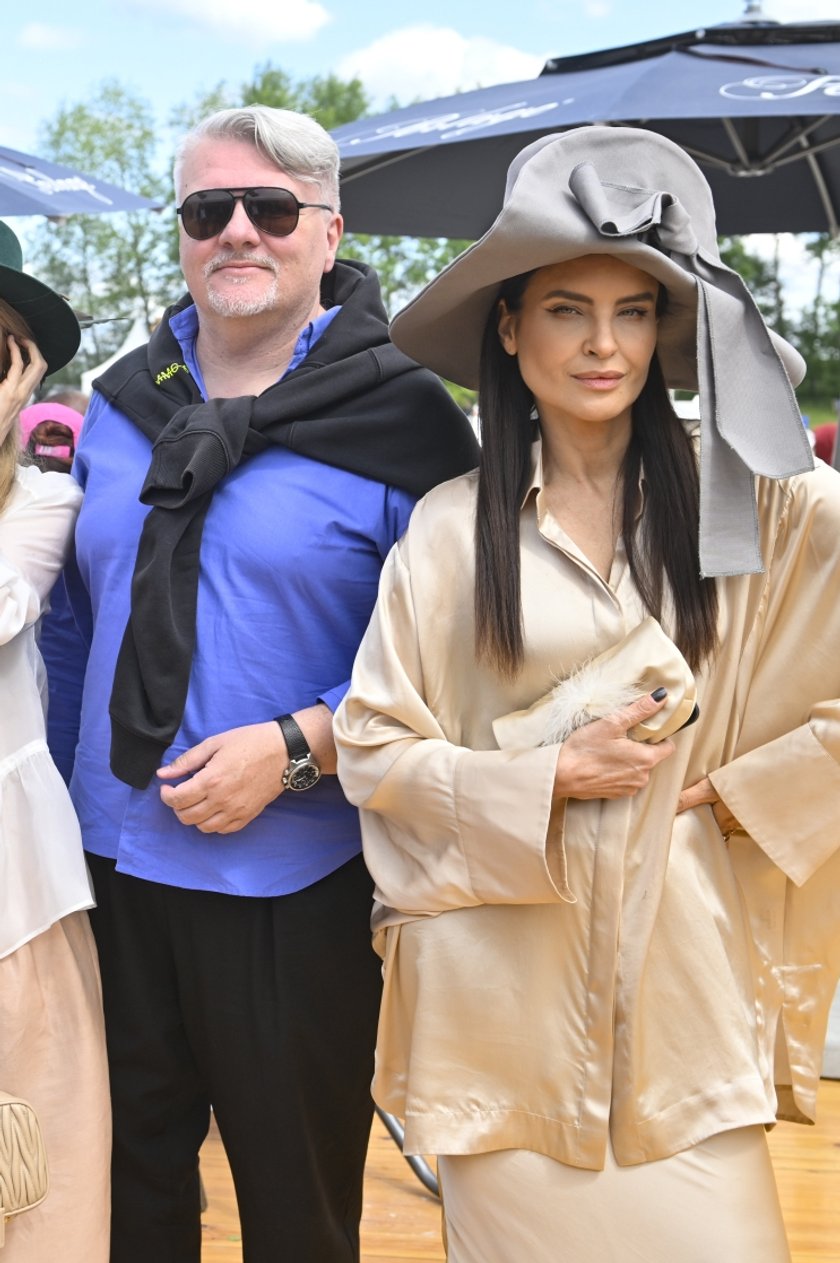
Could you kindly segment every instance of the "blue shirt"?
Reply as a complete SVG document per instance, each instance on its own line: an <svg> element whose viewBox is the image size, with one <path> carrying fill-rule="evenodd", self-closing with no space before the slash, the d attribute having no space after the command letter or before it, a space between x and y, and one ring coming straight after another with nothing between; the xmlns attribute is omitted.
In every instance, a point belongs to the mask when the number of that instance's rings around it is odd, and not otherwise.
<svg viewBox="0 0 840 1263"><path fill-rule="evenodd" d="M244 461L219 483L206 516L201 549L195 649L183 722L166 757L166 762L210 735L324 702L333 710L346 690L355 653L374 605L382 561L405 528L415 499L409 494L275 446ZM361 851L357 811L344 798L336 776L324 776L309 792L285 792L241 831L228 835L205 834L181 823L161 801L158 782L138 791L117 780L109 770L110 725L108 707L115 663L129 611L131 578L142 523L148 510L137 498L150 462L151 443L122 413L95 392L77 452L74 473L86 491L66 580L76 618L89 650L71 792L80 820L86 850L116 859L119 871L164 884L255 896L291 893L320 879ZM197 315L191 307L170 322L202 397L205 390L195 352ZM338 309L332 308L302 331L288 371L297 366ZM65 734L68 727L59 696L53 700L52 731Z"/></svg>

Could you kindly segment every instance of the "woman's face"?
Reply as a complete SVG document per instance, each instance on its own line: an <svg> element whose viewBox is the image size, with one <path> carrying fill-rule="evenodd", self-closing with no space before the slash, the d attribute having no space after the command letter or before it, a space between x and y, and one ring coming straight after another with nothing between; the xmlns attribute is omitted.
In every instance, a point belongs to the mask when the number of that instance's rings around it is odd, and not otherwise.
<svg viewBox="0 0 840 1263"><path fill-rule="evenodd" d="M500 303L499 335L505 351L517 356L521 375L534 397L542 425L630 423L631 409L645 382L657 339L656 302L660 284L648 274L609 255L589 255L538 269L529 279L518 310L510 311L503 299Z"/></svg>

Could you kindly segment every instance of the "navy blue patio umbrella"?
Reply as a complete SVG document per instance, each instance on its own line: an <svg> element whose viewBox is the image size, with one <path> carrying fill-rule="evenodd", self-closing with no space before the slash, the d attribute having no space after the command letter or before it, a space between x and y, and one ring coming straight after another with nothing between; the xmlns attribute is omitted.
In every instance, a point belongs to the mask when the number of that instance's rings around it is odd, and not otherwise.
<svg viewBox="0 0 840 1263"><path fill-rule="evenodd" d="M157 203L91 176L85 175L66 167L12 149L0 148L0 216L45 215L49 217L62 217L72 214L160 209Z"/></svg>
<svg viewBox="0 0 840 1263"><path fill-rule="evenodd" d="M701 166L713 190L721 233L828 231L840 235L840 22L789 24L741 21L598 52L550 60L536 79L469 92L420 104L342 126L332 131L342 156L342 207L348 229L359 232L416 236L477 238L489 227L501 205L507 167L517 152L542 135L589 123L642 126L665 135L686 149Z"/></svg>

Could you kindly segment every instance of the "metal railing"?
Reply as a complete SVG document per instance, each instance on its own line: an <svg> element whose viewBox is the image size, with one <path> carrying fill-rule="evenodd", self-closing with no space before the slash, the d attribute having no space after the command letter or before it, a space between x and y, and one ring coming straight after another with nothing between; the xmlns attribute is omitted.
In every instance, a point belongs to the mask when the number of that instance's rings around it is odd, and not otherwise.
<svg viewBox="0 0 840 1263"><path fill-rule="evenodd" d="M418 1179L433 1196L440 1198L439 1184L435 1174L424 1158L416 1155L407 1155L403 1153L404 1158ZM396 1117L375 1106L376 1113L402 1153L405 1133L402 1125Z"/></svg>

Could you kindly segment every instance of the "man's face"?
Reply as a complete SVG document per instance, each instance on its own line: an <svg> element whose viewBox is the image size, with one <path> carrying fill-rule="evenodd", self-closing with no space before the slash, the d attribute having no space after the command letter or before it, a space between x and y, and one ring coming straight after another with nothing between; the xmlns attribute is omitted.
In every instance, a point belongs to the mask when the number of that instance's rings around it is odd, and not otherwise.
<svg viewBox="0 0 840 1263"><path fill-rule="evenodd" d="M274 311L283 320L301 329L320 309L320 282L323 274L332 269L342 229L341 215L318 209L301 209L298 225L290 236L280 238L258 230L250 221L241 201L237 201L232 217L218 235L205 241L192 240L180 227L180 257L183 274L201 320L256 317ZM238 190L250 187L284 187L292 191L302 203L324 201L318 186L293 179L260 154L250 143L236 140L206 139L195 146L186 156L181 175L180 202L195 191L219 188Z"/></svg>

